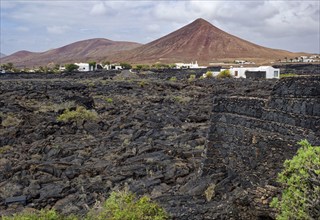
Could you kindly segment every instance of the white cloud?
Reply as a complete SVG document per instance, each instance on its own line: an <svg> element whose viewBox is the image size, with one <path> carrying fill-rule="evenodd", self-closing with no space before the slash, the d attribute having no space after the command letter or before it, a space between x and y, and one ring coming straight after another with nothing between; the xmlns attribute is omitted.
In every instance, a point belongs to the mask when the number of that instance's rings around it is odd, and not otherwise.
<svg viewBox="0 0 320 220"><path fill-rule="evenodd" d="M149 24L151 25L147 25L147 30L150 32L159 32L160 30L160 26L156 24Z"/></svg>
<svg viewBox="0 0 320 220"><path fill-rule="evenodd" d="M203 1L115 1L89 0L85 1L67 0L62 1L46 0L21 1L15 0L1 1L1 49L8 54L17 50L27 49L32 50L43 50L64 45L79 40L100 37L116 40L134 41L144 43L154 40L179 28L200 17L205 19L221 29L247 40L269 47L279 47L283 49L306 51L315 50L320 33L319 1L308 0L303 1ZM20 44L6 40L14 38L17 42L21 42L21 31L26 31L24 37L28 41L32 42L36 35L39 40L37 44L26 43ZM45 44L39 43L43 39L50 38L50 41ZM301 42L307 34L309 42Z"/></svg>
<svg viewBox="0 0 320 220"><path fill-rule="evenodd" d="M99 3L94 4L90 12L91 15L102 15L106 13L107 12L107 8L103 2L99 2Z"/></svg>
<svg viewBox="0 0 320 220"><path fill-rule="evenodd" d="M16 27L15 30L19 32L26 32L30 31L30 28L22 26L18 26L20 27Z"/></svg>
<svg viewBox="0 0 320 220"><path fill-rule="evenodd" d="M50 26L48 27L47 28L47 32L53 34L62 34L66 33L66 31L70 28L67 26Z"/></svg>

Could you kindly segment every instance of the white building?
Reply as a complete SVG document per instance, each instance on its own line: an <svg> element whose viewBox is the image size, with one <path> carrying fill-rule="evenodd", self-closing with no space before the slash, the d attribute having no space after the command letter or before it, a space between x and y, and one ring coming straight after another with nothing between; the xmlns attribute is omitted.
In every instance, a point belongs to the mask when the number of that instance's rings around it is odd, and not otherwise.
<svg viewBox="0 0 320 220"><path fill-rule="evenodd" d="M230 70L231 75L232 75L236 78L263 78L270 79L275 78L279 79L280 77L280 69L276 69L271 66L262 66L258 67L231 67Z"/></svg>
<svg viewBox="0 0 320 220"><path fill-rule="evenodd" d="M75 65L79 66L78 71L83 72L93 71L94 69L94 67L89 65L89 63L75 63Z"/></svg>
<svg viewBox="0 0 320 220"><path fill-rule="evenodd" d="M176 67L176 69L195 69L204 68L208 68L205 66L199 66L197 62L197 60L195 63L191 62L192 63L175 63Z"/></svg>
<svg viewBox="0 0 320 220"><path fill-rule="evenodd" d="M103 65L103 69L108 70L122 70L123 69L121 65L116 64L112 64L108 65L108 64L104 66Z"/></svg>

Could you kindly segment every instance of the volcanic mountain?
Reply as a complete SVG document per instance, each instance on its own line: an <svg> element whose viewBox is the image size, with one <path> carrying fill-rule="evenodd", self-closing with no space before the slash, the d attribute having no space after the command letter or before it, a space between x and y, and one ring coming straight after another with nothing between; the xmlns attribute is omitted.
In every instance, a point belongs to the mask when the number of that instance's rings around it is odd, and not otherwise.
<svg viewBox="0 0 320 220"><path fill-rule="evenodd" d="M200 18L176 31L169 34L161 38L142 46L129 51L122 52L115 55L110 56L109 59L115 61L125 61L134 63L175 62L181 61L182 62L198 61L206 64L215 60L240 58L245 59L250 58L259 59L269 59L273 60L293 56L293 53L287 51L267 48L254 44L227 33L214 26L205 20Z"/></svg>
<svg viewBox="0 0 320 220"><path fill-rule="evenodd" d="M61 64L73 62L88 62L89 60L100 61L106 60L114 62L127 62L135 64L139 64L146 63L151 64L157 62L168 63L197 61L201 64L207 65L211 62L227 60L242 59L256 61L272 61L286 57L295 57L299 55L291 52L263 47L252 43L227 33L214 26L210 23L201 18L161 38L144 45L138 43L113 41L105 39L93 39L81 41L67 45L63 47L51 50L41 53L34 53L26 51L21 51L1 59L1 63L5 63L12 62L16 67L27 66L47 65L50 63Z"/></svg>
<svg viewBox="0 0 320 220"><path fill-rule="evenodd" d="M132 42L113 41L106 39L99 38L95 39L92 39L80 41L71 44L55 49L40 53L35 53L27 51L20 51L8 56L1 59L1 63L5 63L12 62L15 66L20 67L24 67L41 66L41 65L45 66L51 63L58 64L62 64L74 62L87 62L91 60L101 60L105 57L113 53L125 50L129 50L141 46L141 44Z"/></svg>

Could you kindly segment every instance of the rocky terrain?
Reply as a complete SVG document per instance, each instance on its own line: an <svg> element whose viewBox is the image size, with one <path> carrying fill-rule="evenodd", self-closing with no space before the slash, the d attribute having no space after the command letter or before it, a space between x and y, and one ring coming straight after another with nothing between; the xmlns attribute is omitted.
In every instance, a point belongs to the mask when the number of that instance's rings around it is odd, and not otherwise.
<svg viewBox="0 0 320 220"><path fill-rule="evenodd" d="M275 177L285 159L291 157L297 149L296 142L305 137L313 144L320 145L320 76L291 78L281 80L219 79L188 80L190 74L195 74L198 78L204 71L184 70L171 73L161 72L129 73L131 72L79 73L60 75L26 74L0 74L0 214L11 214L26 209L54 208L64 214L75 213L82 216L92 206L108 197L111 191L125 187L139 195L148 195L166 209L174 219L272 219L275 215L268 205L272 196L278 193ZM87 120L75 122L63 122L56 120L67 108L74 109L77 105L98 112L99 120ZM12 203L8 201L19 196L24 201Z"/></svg>
<svg viewBox="0 0 320 220"><path fill-rule="evenodd" d="M276 68L280 68L281 75L282 74L288 74L307 75L320 75L320 64L312 64L306 63L303 63L299 64L293 64L275 65L272 67Z"/></svg>

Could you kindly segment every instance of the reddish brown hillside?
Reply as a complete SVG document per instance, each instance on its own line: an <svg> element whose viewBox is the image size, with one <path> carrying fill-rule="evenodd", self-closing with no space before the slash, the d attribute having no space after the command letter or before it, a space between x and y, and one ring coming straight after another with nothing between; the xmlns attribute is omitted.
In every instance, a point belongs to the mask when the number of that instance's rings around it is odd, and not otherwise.
<svg viewBox="0 0 320 220"><path fill-rule="evenodd" d="M157 40L125 53L119 53L115 56L110 56L110 60L119 61L123 60L136 63L150 63L159 61L164 62L173 62L179 61L188 62L197 60L201 63L206 63L211 62L216 59L237 58L254 58L277 59L292 55L292 53L286 51L267 48L254 44L229 34L219 29L203 19L198 19L190 24Z"/></svg>
<svg viewBox="0 0 320 220"><path fill-rule="evenodd" d="M131 42L127 42L113 41L106 39L91 39L73 43L59 48L50 50L42 53L34 53L26 51L20 51L11 55L1 59L1 63L5 63L12 62L16 66L21 67L25 66L27 67L38 66L42 65L43 66L50 64L48 63L62 64L72 62L85 62L91 60L101 60L105 57L113 53L125 50L129 50L140 46L141 44Z"/></svg>

